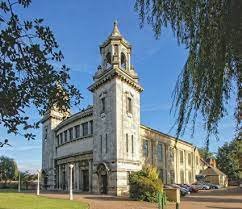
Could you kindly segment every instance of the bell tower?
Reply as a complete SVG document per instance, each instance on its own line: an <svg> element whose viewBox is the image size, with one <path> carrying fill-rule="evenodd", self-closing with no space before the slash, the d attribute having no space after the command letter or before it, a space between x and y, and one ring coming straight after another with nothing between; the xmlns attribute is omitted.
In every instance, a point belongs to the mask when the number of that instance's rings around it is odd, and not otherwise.
<svg viewBox="0 0 242 209"><path fill-rule="evenodd" d="M93 78L93 84L88 88L93 94L94 145L93 154L93 164L94 168L93 185L93 191L96 192L120 195L124 194L128 192L128 179L130 171L136 171L141 169L141 150L140 127L140 94L143 90L139 83L138 76L134 68L131 64L131 45L124 39L119 30L117 22L115 22L112 32L106 41L100 45L100 52L102 60Z"/></svg>

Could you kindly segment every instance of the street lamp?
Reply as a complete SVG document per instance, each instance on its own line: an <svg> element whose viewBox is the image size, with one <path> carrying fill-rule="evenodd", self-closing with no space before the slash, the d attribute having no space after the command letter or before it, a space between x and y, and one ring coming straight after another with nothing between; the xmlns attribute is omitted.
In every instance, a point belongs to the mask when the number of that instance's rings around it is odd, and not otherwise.
<svg viewBox="0 0 242 209"><path fill-rule="evenodd" d="M41 171L37 170L37 196L39 196L40 190L40 182L39 184L40 178L40 172Z"/></svg>
<svg viewBox="0 0 242 209"><path fill-rule="evenodd" d="M70 186L69 184L70 190L70 195L69 196L70 200L73 200L73 195L72 182L73 181L72 176L72 170L74 166L75 165L71 164L69 165L70 169L70 182L69 180L70 184L69 182Z"/></svg>

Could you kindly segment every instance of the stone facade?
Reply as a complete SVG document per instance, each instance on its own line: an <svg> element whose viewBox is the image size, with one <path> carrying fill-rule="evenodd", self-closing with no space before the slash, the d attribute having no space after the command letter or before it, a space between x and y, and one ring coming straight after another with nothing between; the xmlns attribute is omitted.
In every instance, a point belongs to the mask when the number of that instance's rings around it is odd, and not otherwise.
<svg viewBox="0 0 242 209"><path fill-rule="evenodd" d="M81 111L73 115L64 114L54 110L49 111L42 120L43 126L43 155L42 159L43 179L43 184L47 189L66 190L69 188L69 165L74 164L73 181L73 188L77 191L86 191L98 193L105 193L119 195L127 194L129 190L128 181L130 172L137 171L141 169L143 165L150 165L157 166L160 172L160 176L165 183L192 183L195 179L195 175L200 173L200 157L196 148L190 143L180 140L177 141L172 137L140 124L140 94L143 90L139 83L138 76L134 68L131 64L131 45L121 36L116 22L113 31L106 41L100 47L102 62L93 78L93 83L88 89L93 93L93 106L89 106Z"/></svg>

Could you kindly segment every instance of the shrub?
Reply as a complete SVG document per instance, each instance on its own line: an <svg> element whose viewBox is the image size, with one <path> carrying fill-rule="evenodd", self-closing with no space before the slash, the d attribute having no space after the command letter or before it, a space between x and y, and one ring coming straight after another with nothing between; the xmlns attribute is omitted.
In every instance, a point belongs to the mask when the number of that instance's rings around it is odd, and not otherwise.
<svg viewBox="0 0 242 209"><path fill-rule="evenodd" d="M158 192L163 192L163 184L161 180L159 177L157 170L155 167L145 167L140 171L131 173L129 178L130 186L130 197L137 200L141 200L151 202L157 202L157 196Z"/></svg>

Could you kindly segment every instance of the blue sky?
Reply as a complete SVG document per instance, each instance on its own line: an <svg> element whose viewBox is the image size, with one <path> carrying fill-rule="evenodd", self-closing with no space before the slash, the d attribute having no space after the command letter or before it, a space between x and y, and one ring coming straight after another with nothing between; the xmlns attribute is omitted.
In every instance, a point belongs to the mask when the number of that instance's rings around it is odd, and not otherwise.
<svg viewBox="0 0 242 209"><path fill-rule="evenodd" d="M71 81L81 92L84 98L80 106L73 108L73 112L92 103L92 94L86 89L92 82L92 76L100 63L99 46L107 37L111 33L114 20L118 20L120 30L122 34L133 46L132 57L132 62L140 78L141 85L145 88L141 96L141 121L142 123L162 132L174 135L175 130L170 131L175 119L170 113L170 109L172 101L171 96L176 80L186 60L187 52L184 46L178 46L177 42L170 29L164 29L159 40L156 40L150 27L146 26L142 29L139 28L139 19L133 8L133 1L127 0L82 1L74 0L70 1L62 0L42 0L40 1L33 1L32 5L27 9L17 9L18 13L24 18L35 17L44 18L45 24L49 25L54 33L62 51L65 57L64 63L70 68ZM41 130L36 130L32 131L37 135L36 141L27 141L21 136L7 135L6 130L0 126L0 134L1 138L8 137L13 146L0 149L0 155L6 155L16 159L18 165L21 170L29 170L33 171L41 167ZM228 115L224 118L219 127L220 132L219 141L212 139L210 147L211 151L216 152L218 147L227 141L232 139L234 135L233 101L228 106ZM189 128L182 138L198 146L203 146L206 134L203 130L202 121L198 121L195 135L191 139ZM27 110L27 114L31 116L31 120L34 121L41 119L33 107Z"/></svg>

